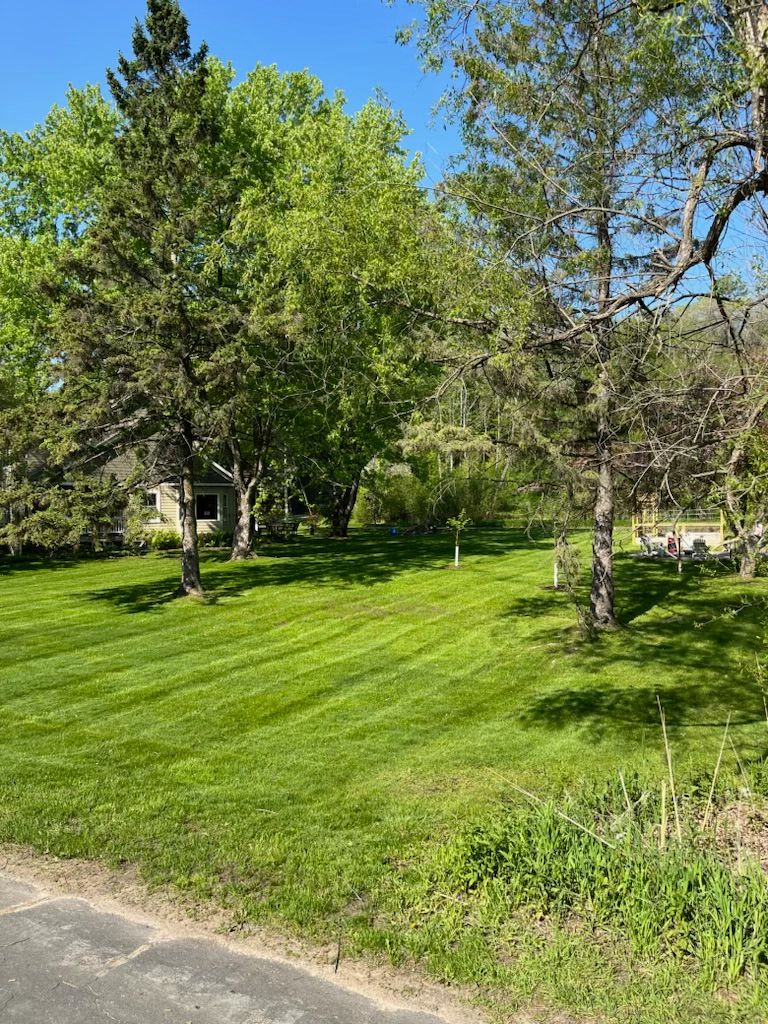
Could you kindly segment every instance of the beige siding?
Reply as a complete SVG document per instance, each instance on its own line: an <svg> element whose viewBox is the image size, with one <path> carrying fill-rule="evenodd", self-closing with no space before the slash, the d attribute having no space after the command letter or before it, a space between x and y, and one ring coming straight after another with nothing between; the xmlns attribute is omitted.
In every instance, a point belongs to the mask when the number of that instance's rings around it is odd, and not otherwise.
<svg viewBox="0 0 768 1024"><path fill-rule="evenodd" d="M234 496L232 488L212 485L195 488L196 494L209 494L217 496L218 510L218 518L210 520L198 520L198 529L200 533L211 532L217 530L232 530L234 523ZM155 530L173 530L180 532L178 501L178 489L170 484L161 484L154 488L159 494L159 515L155 521L147 523L148 528Z"/></svg>
<svg viewBox="0 0 768 1024"><path fill-rule="evenodd" d="M233 526L233 493L231 488L212 486L201 486L195 489L196 494L217 495L218 518L214 520L204 520L198 519L198 532L203 533L218 530L231 530Z"/></svg>
<svg viewBox="0 0 768 1024"><path fill-rule="evenodd" d="M162 529L180 530L179 520L178 497L178 492L176 487L168 484L160 484L157 489L159 493L159 505L161 522L159 523L157 528Z"/></svg>

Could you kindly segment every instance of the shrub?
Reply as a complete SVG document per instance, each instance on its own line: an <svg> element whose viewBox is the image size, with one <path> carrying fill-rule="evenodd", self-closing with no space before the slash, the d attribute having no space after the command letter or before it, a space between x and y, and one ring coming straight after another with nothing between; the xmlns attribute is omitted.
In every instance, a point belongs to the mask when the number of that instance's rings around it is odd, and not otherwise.
<svg viewBox="0 0 768 1024"><path fill-rule="evenodd" d="M362 485L359 490L351 518L351 524L360 527L370 527L383 522L383 514L380 500L375 493L366 487Z"/></svg>
<svg viewBox="0 0 768 1024"><path fill-rule="evenodd" d="M181 538L178 532L168 529L158 530L152 532L150 540L150 546L155 550L172 550L181 547Z"/></svg>
<svg viewBox="0 0 768 1024"><path fill-rule="evenodd" d="M407 464L384 464L366 474L366 479L355 507L354 520L359 525L372 525L376 523L395 523L405 525L428 525L433 519L429 486L415 476Z"/></svg>
<svg viewBox="0 0 768 1024"><path fill-rule="evenodd" d="M201 533L199 536L199 544L201 548L220 547L226 547L231 546L233 538L232 532L221 529L217 529L212 531Z"/></svg>
<svg viewBox="0 0 768 1024"><path fill-rule="evenodd" d="M426 526L454 518L464 509L475 523L492 520L504 506L512 488L500 478L499 470L491 463L462 464L453 470L444 469L439 475L434 465L423 459L414 464L378 462L366 472L354 515L356 523L364 526L382 522L416 526Z"/></svg>

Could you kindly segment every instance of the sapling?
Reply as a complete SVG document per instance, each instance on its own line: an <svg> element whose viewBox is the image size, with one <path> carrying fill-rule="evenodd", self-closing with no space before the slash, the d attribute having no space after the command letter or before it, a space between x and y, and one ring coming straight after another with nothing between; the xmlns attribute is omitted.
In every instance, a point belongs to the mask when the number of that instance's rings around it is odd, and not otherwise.
<svg viewBox="0 0 768 1024"><path fill-rule="evenodd" d="M467 515L465 509L462 509L456 517L451 517L446 521L446 525L454 531L455 539L455 549L454 568L459 568L460 562L460 541L462 531L473 522Z"/></svg>

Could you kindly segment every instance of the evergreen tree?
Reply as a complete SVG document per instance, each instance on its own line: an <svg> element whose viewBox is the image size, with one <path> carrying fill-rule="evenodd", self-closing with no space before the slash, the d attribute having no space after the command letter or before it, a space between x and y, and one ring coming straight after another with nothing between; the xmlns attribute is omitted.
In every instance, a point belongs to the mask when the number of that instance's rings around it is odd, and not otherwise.
<svg viewBox="0 0 768 1024"><path fill-rule="evenodd" d="M721 242L730 220L768 192L768 170L765 165L765 70L768 62L763 14L755 8L714 8L701 4L616 4L599 0L541 3L536 0L412 0L424 13L415 28L426 63L455 72L445 100L461 124L466 151L445 181L445 191L461 209L459 221L484 266L504 268L509 276L530 281L532 303L522 337L517 310L493 299L471 326L489 339L465 361L470 370L483 365L521 413L510 443L532 439L568 472L591 484L593 525L591 616L596 629L614 628L613 528L620 472L629 447L639 394L647 398L648 349L668 341L657 330L665 306L675 302L680 282L705 268L717 276Z"/></svg>
<svg viewBox="0 0 768 1024"><path fill-rule="evenodd" d="M149 0L146 23L134 26L132 58L120 55L116 71L108 72L108 82L122 122L115 143L115 169L84 242L66 267L67 283L57 321L64 373L63 401L76 450L92 449L105 456L123 448L152 454L154 466L178 479L182 546L181 593L201 593L194 491L195 467L215 441L212 423L214 370L211 363L222 341L241 328L242 318L232 305L232 283L227 279L224 236L233 202L228 178L220 175L215 156L220 127L215 98L218 94L205 47L192 52L187 21L176 0Z"/></svg>

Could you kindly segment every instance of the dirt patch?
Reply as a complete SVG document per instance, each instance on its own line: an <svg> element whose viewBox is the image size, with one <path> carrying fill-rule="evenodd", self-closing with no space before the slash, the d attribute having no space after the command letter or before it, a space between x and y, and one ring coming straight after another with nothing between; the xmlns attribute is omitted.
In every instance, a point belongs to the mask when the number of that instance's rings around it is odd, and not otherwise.
<svg viewBox="0 0 768 1024"><path fill-rule="evenodd" d="M47 895L76 897L84 900L97 910L122 916L155 929L165 938L202 938L213 940L235 952L290 963L339 986L375 1001L384 1010L419 1010L440 1016L449 1024L482 1024L488 1018L467 1005L471 992L455 993L431 981L412 969L395 969L344 958L342 949L337 971L338 946L313 946L298 939L260 929L236 930L230 915L215 906L197 903L169 889L148 890L133 867L110 870L100 862L44 856L16 845L1 845L0 850L0 871L11 878L36 885ZM514 1024L533 1024L530 1017L519 1017Z"/></svg>
<svg viewBox="0 0 768 1024"><path fill-rule="evenodd" d="M730 803L721 809L715 817L715 842L718 849L727 861L738 868L745 855L759 862L763 870L768 872L768 808L763 800L753 802L741 800Z"/></svg>

